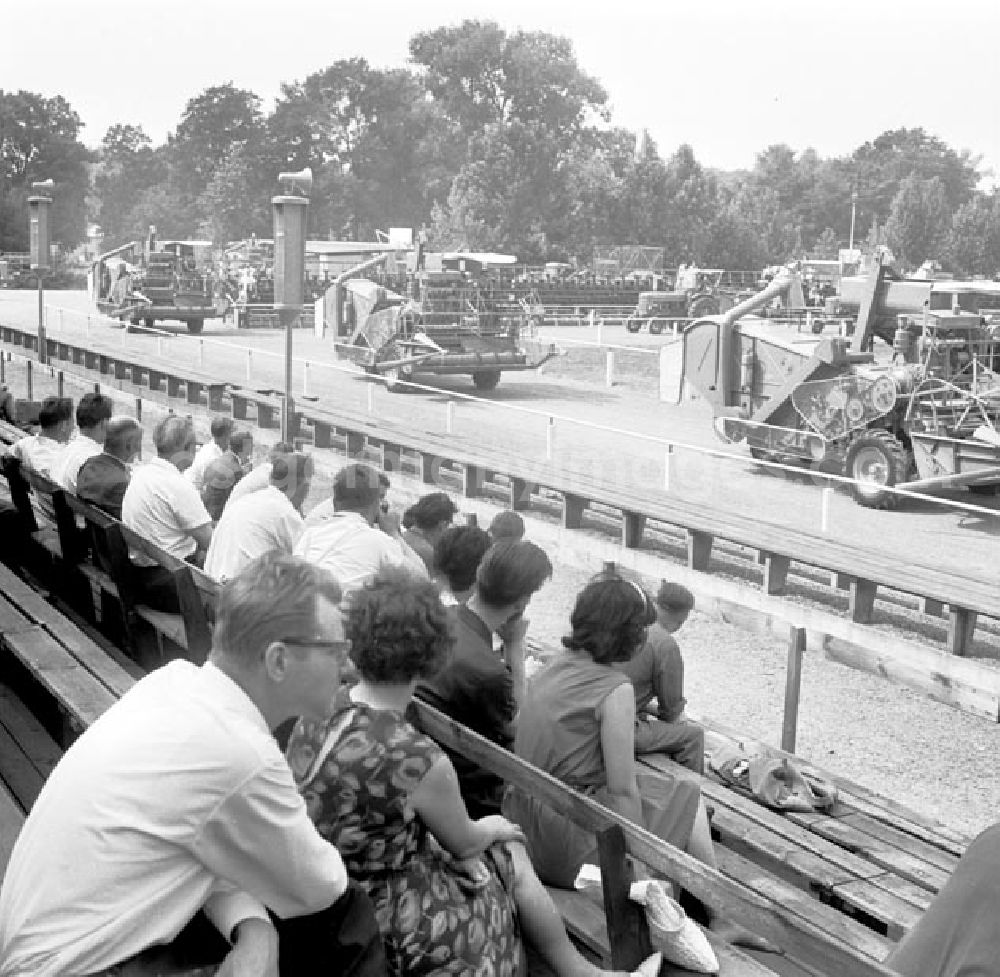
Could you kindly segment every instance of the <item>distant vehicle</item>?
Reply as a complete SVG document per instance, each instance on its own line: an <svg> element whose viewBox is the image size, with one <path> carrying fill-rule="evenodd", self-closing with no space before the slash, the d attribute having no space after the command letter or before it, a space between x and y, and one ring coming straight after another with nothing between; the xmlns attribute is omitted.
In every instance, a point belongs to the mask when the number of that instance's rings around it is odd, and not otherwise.
<svg viewBox="0 0 1000 977"><path fill-rule="evenodd" d="M640 293L638 303L634 311L626 321L626 329L632 333L638 333L646 323L651 334L661 334L669 320L694 319L717 314L731 307L733 303L733 298L721 291L720 285L725 269L705 269L682 265L678 268L674 291L645 291Z"/></svg>
<svg viewBox="0 0 1000 977"><path fill-rule="evenodd" d="M151 328L156 321L172 320L185 322L190 333L201 333L205 319L223 316L228 302L224 286L211 269L211 242L192 240L157 241L155 228L151 227L145 245L133 242L101 255L93 263L88 274L88 289L91 299L102 313L137 325L141 322Z"/></svg>
<svg viewBox="0 0 1000 977"><path fill-rule="evenodd" d="M337 347L340 355L383 377L390 391L419 373L470 375L476 388L485 391L496 388L504 371L534 369L556 354L553 346L543 357L534 359L521 342L522 330L527 324L523 310L499 309L479 283L487 265L514 262L512 257L474 253L448 253L440 256L419 253L415 270L408 275L407 295L401 295L365 279L349 279L343 282L346 310L343 323L351 338Z"/></svg>

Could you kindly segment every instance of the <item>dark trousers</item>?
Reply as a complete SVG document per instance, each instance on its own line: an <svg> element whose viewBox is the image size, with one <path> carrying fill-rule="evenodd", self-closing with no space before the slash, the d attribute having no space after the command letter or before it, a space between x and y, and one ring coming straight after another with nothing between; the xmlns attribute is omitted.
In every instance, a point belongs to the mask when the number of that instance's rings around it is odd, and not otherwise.
<svg viewBox="0 0 1000 977"><path fill-rule="evenodd" d="M705 738L703 728L696 723L685 721L670 723L654 718L639 718L635 725L635 754L663 753L683 766L699 774L704 774L704 758Z"/></svg>
<svg viewBox="0 0 1000 977"><path fill-rule="evenodd" d="M294 977L321 972L327 977L386 977L387 971L384 948L370 899L361 887L352 881L343 896L333 905L315 914L287 919L271 918L278 932L279 954L279 974L283 977ZM212 973L231 947L204 914L199 912L170 945L151 948L125 963L112 968L95 977L136 977L205 967L206 974Z"/></svg>

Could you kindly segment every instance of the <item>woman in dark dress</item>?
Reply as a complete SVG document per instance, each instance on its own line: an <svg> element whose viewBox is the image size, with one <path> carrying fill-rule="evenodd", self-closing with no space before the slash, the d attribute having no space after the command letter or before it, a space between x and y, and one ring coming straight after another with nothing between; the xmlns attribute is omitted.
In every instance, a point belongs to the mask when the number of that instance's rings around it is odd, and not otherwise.
<svg viewBox="0 0 1000 977"><path fill-rule="evenodd" d="M652 600L639 585L622 577L601 575L579 593L571 617L571 634L563 639L564 650L533 676L518 717L514 748L518 755L711 866L716 866L713 844L697 777L688 773L643 775L635 763L635 698L631 681L614 664L629 660L643 645L647 628L656 618ZM524 828L529 853L541 879L550 885L571 886L582 864L597 862L596 838L538 800L511 786L504 800L504 813ZM727 940L759 949L774 949L769 942L728 921L713 916L708 926Z"/></svg>
<svg viewBox="0 0 1000 977"><path fill-rule="evenodd" d="M432 740L419 732L403 717L417 681L437 671L445 663L451 644L448 620L434 584L388 569L351 597L347 629L360 681L341 694L327 723L300 723L288 746L288 758L319 831L340 850L351 877L363 885L374 902L392 976L438 974L513 977L522 967L522 934L560 977L596 977L600 972L573 949L559 917L527 858L520 829L499 814L474 821L467 816L452 763ZM659 965L658 954L643 964L643 973L654 974Z"/></svg>

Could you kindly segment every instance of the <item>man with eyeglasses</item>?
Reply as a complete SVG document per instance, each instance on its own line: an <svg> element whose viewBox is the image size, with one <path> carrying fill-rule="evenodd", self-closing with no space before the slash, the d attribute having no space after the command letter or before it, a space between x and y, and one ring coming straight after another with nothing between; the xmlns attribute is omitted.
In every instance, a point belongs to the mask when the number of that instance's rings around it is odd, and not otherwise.
<svg viewBox="0 0 1000 977"><path fill-rule="evenodd" d="M318 835L271 731L294 716L326 718L349 650L340 609L341 587L329 572L288 555L264 554L221 589L211 655L203 666L177 660L144 677L76 741L50 775L18 837L0 892L0 976L114 975L142 968L223 962L220 976L271 977L312 973L321 960L324 974L376 977L386 974L384 952L370 901L348 878L338 851Z"/></svg>

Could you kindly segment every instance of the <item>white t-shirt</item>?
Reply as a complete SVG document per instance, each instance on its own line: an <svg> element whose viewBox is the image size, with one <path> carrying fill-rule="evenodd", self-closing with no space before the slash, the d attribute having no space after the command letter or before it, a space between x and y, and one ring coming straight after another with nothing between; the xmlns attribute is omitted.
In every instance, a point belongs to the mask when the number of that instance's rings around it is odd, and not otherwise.
<svg viewBox="0 0 1000 977"><path fill-rule="evenodd" d="M211 518L195 488L174 465L164 459L155 458L135 468L122 502L122 522L134 531L147 538L172 555L184 559L196 551L197 544L190 532L212 522Z"/></svg>
<svg viewBox="0 0 1000 977"><path fill-rule="evenodd" d="M380 570L387 566L404 567L416 574L427 577L425 564L412 550L400 541L373 527L357 512L334 512L329 519L317 526L306 527L293 553L330 570L337 579L345 593L360 588Z"/></svg>
<svg viewBox="0 0 1000 977"><path fill-rule="evenodd" d="M204 571L220 582L234 578L245 565L268 551L277 550L287 554L291 553L303 530L303 520L290 501L281 491L272 485L227 504L213 534L204 565Z"/></svg>
<svg viewBox="0 0 1000 977"><path fill-rule="evenodd" d="M263 462L252 469L242 478L236 482L226 502L227 507L243 497L266 488L270 485L270 479L272 467L271 462Z"/></svg>
<svg viewBox="0 0 1000 977"><path fill-rule="evenodd" d="M331 498L327 498L319 503L306 514L305 519L305 528L311 528L318 526L332 518L336 512Z"/></svg>
<svg viewBox="0 0 1000 977"><path fill-rule="evenodd" d="M170 942L202 906L225 935L244 918L267 918L265 905L284 918L317 912L331 905L346 890L347 876L340 854L317 833L287 764L255 703L216 666L174 661L145 676L77 740L47 779L18 837L0 891L0 973L5 977L52 977L100 972L154 944Z"/></svg>
<svg viewBox="0 0 1000 977"><path fill-rule="evenodd" d="M79 471L85 461L103 452L103 445L84 434L77 432L76 436L66 443L51 464L50 473L50 478L64 489L75 494L77 487L76 482Z"/></svg>
<svg viewBox="0 0 1000 977"><path fill-rule="evenodd" d="M52 465L61 454L66 444L40 433L21 438L8 448L8 454L20 460L22 466L29 468L41 475L51 477Z"/></svg>
<svg viewBox="0 0 1000 977"><path fill-rule="evenodd" d="M214 440L210 440L199 448L190 467L186 470L185 475L188 480L200 494L204 487L204 482L208 467L225 453Z"/></svg>

